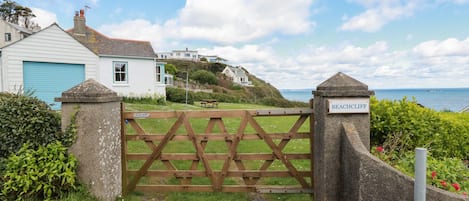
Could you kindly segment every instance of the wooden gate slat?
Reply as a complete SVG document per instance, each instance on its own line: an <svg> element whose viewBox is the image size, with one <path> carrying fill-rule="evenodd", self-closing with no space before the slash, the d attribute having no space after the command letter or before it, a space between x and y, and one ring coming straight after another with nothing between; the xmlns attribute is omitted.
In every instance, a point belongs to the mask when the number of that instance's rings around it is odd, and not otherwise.
<svg viewBox="0 0 469 201"><path fill-rule="evenodd" d="M240 142L244 137L244 132L248 124L248 118L246 118L250 115L249 112L245 112L242 117L242 119L239 126L237 131L236 136L230 148L230 153L229 155L234 159L235 163L235 164L239 170L246 170L246 168L241 160L237 157L237 153L236 151ZM253 183L250 177L246 177L244 174L242 178L246 185L252 185Z"/></svg>
<svg viewBox="0 0 469 201"><path fill-rule="evenodd" d="M229 170L232 159L232 155L230 150L228 154L226 157L222 168L220 174L219 172L218 179L217 188L221 188L222 185L227 175L228 170ZM228 149L229 151L231 148L233 143L231 139L229 136L228 130L226 128L222 119L221 118L217 118L216 121L222 133L225 137L225 142Z"/></svg>
<svg viewBox="0 0 469 201"><path fill-rule="evenodd" d="M155 159L158 158L161 153L163 149L170 140L175 134L176 132L182 124L185 119L185 113L181 113L181 114L178 119L173 125L165 137L159 144L153 152L152 151L151 157L146 160L144 164L130 182L127 186L128 191L131 191L135 189L136 185L141 177L144 175Z"/></svg>
<svg viewBox="0 0 469 201"><path fill-rule="evenodd" d="M299 117L299 118L295 123L288 133L289 136L291 136L298 132L299 128L301 127L308 117L308 116L303 115ZM282 139L278 146L279 150L282 151L286 146L290 140L290 138ZM260 169L262 170L266 170L273 163L274 159L270 159L272 160L266 160ZM273 156L276 156L274 155L276 154L272 153Z"/></svg>
<svg viewBox="0 0 469 201"><path fill-rule="evenodd" d="M197 141L197 139L195 136L195 132L192 127L192 126L189 121L188 118L184 118L183 121L184 125L191 140L196 150L197 154L197 156L201 159L208 176L210 179L212 183L212 186L217 190L218 190L215 185L217 181L216 179L216 175L214 175L207 158L206 158L204 149L201 144L200 145Z"/></svg>
<svg viewBox="0 0 469 201"><path fill-rule="evenodd" d="M296 169L290 162L283 154L279 149L278 147L273 141L260 126L257 122L252 116L248 116L248 118L249 122L252 126L262 137L267 144L273 151L278 159L282 161L282 162L291 173L293 177L295 177L298 181L304 188L308 188L309 184L304 180L304 178L299 175Z"/></svg>

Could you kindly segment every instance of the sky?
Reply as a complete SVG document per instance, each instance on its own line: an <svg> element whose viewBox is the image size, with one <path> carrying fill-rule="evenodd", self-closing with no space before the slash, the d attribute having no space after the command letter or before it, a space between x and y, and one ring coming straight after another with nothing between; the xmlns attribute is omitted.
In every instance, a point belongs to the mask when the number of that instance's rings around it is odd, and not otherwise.
<svg viewBox="0 0 469 201"><path fill-rule="evenodd" d="M128 0L16 0L17 3L31 8L36 15L35 21L44 28L55 22L64 29L72 28L74 12L84 8L87 25L109 37L116 38L150 41L156 53L184 49L197 50L204 55L216 55L228 59L228 64L235 66L242 66L250 73L264 80L279 89L312 89L338 72L342 72L368 85L370 89L414 88L469 88L469 0L347 0L343 1L315 0Z"/></svg>

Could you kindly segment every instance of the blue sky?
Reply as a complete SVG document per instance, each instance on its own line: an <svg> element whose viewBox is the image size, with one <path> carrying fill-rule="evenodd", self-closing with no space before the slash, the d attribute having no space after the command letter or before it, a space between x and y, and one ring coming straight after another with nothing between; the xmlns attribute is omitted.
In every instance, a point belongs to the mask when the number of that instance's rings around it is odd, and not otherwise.
<svg viewBox="0 0 469 201"><path fill-rule="evenodd" d="M87 6L86 15L87 25L110 37L151 41L156 52L187 48L197 50L202 54L215 54L228 59L230 64L243 66L251 73L281 89L313 88L337 72L343 72L367 84L371 89L392 88L430 88L469 87L469 0L410 0L406 1L392 0L351 0L339 1L317 0L186 0L132 0L17 0L20 4L32 8L37 16L36 20L43 28L56 21L64 29L72 28L74 12Z"/></svg>

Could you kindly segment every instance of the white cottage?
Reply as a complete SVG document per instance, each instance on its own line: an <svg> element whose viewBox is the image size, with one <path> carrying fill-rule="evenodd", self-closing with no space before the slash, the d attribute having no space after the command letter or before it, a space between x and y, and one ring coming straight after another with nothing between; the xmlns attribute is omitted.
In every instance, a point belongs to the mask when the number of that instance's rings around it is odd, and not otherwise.
<svg viewBox="0 0 469 201"><path fill-rule="evenodd" d="M230 66L226 66L224 70L223 69L222 74L224 74L232 80L233 82L243 86L252 86L252 82L250 81L249 80L247 75L245 71L242 67L238 66L236 67Z"/></svg>
<svg viewBox="0 0 469 201"><path fill-rule="evenodd" d="M96 79L98 76L98 65L99 57L67 33L56 24L53 24L48 27L23 39L10 44L2 48L1 53L0 80L0 91L15 92L21 91L22 89L34 91L34 95L50 104L54 104L54 97L61 97L61 92L66 90L87 79L92 78ZM58 109L60 104L57 103L53 108Z"/></svg>
<svg viewBox="0 0 469 201"><path fill-rule="evenodd" d="M82 10L74 16L74 28L68 31L72 36L99 56L99 71L97 80L109 88L115 91L120 95L124 96L143 97L141 96L165 97L165 77L164 62L157 62L155 53L149 41L142 41L119 39L110 38L87 26L83 10Z"/></svg>

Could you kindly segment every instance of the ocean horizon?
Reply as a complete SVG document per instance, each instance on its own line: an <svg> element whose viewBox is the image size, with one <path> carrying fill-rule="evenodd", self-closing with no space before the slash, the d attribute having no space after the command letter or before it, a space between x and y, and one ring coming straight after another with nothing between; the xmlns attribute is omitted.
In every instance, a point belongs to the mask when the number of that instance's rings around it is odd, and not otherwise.
<svg viewBox="0 0 469 201"><path fill-rule="evenodd" d="M378 100L388 99L389 100L401 100L405 97L409 100L415 99L418 103L424 106L438 111L445 110L449 110L455 112L457 112L468 106L469 106L469 88L416 88L414 89L369 89L374 91L376 96ZM313 89L279 89L284 98L289 100L296 101L308 102L313 97L312 94Z"/></svg>

